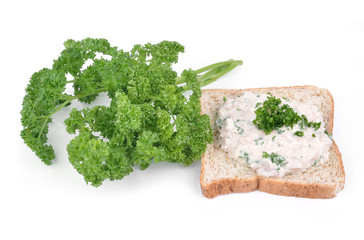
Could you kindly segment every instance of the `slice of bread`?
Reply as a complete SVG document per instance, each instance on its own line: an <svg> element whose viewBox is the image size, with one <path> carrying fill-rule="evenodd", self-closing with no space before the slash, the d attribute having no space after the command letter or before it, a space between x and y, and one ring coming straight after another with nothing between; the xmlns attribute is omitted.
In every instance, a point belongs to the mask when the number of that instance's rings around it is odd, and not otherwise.
<svg viewBox="0 0 364 240"><path fill-rule="evenodd" d="M214 143L208 145L207 149L202 157L200 182L203 195L208 198L212 198L222 194L250 192L256 190L279 195L312 198L331 198L335 197L337 193L343 189L345 181L345 173L340 152L334 141L330 149L329 161L323 164L313 166L302 172L296 173L279 178L261 177L252 169L241 162L229 158L226 152L220 149L215 143L218 137L218 130L214 123L217 117L217 111L223 102L223 98L233 98L242 94L243 92L248 91L258 94L262 94L270 92L273 96L283 97L300 102L305 102L315 105L322 111L327 131L332 134L334 113L334 102L332 96L328 90L319 88L312 86L295 86L293 87L280 87L249 89L205 89L200 100L201 102L201 112L210 116L214 134Z"/></svg>

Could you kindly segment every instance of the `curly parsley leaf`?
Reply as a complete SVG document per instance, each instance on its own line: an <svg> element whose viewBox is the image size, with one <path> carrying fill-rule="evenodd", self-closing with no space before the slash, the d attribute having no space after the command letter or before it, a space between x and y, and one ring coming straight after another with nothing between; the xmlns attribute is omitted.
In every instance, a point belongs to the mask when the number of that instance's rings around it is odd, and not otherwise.
<svg viewBox="0 0 364 240"><path fill-rule="evenodd" d="M80 132L80 134L68 144L67 149L69 156L69 160L78 173L84 176L85 181L96 187L101 185L104 180L108 179L112 180L121 179L133 171L132 165L129 163L124 149L101 140L94 136L90 131L84 128Z"/></svg>
<svg viewBox="0 0 364 240"><path fill-rule="evenodd" d="M45 164L50 165L55 156L53 148L45 143L47 143L48 124L52 121L51 117L51 113L57 109L57 106L67 103L62 97L66 84L66 78L62 72L61 72L45 68L33 74L26 89L27 94L23 100L21 114L21 121L24 129L21 132L21 136L24 140L24 141L36 154Z"/></svg>

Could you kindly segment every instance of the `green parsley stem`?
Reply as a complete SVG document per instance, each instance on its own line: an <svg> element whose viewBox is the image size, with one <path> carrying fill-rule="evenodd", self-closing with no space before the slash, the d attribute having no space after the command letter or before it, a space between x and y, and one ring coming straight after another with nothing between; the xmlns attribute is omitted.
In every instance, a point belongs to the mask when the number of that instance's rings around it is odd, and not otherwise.
<svg viewBox="0 0 364 240"><path fill-rule="evenodd" d="M47 123L49 118L64 107L69 103L74 100L77 99L85 97L106 91L108 89L103 88L101 89L100 89L91 94L81 94L73 96L70 96L67 100L57 107L54 111L47 115L43 116L39 116L38 118L45 118L44 123L43 121L42 127L37 138L39 139Z"/></svg>
<svg viewBox="0 0 364 240"><path fill-rule="evenodd" d="M206 86L207 85L215 81L219 78L226 74L238 66L242 64L242 61L234 61L229 65L221 67L220 67L219 71L218 71L211 76L205 77L203 77L204 75L201 76L201 79L199 79L200 83L200 87Z"/></svg>
<svg viewBox="0 0 364 240"><path fill-rule="evenodd" d="M40 137L47 123L49 118L54 114L64 107L65 106L71 101L73 100L71 97L70 99L66 101L56 108L55 111L45 116L41 116L44 117L45 117L45 119L43 123L42 127L37 138L40 139Z"/></svg>
<svg viewBox="0 0 364 240"><path fill-rule="evenodd" d="M216 68L224 66L229 65L232 63L237 62L241 62L242 65L242 61L238 60L239 61L236 61L232 59L229 60L225 61L212 64L202 68L195 70L196 73L199 74L207 71L212 69L216 69Z"/></svg>
<svg viewBox="0 0 364 240"><path fill-rule="evenodd" d="M206 86L206 85L215 81L220 77L226 74L232 70L239 65L243 65L243 61L239 60L234 60L230 59L230 60L225 61L212 64L194 71L198 74L205 73L201 75L199 75L200 86ZM176 85L182 84L186 81L184 77L181 76L176 78ZM201 82L207 80L209 77L209 81L201 85Z"/></svg>
<svg viewBox="0 0 364 240"><path fill-rule="evenodd" d="M96 91L92 93L83 94L73 95L75 96L71 95L63 94L61 98L64 100L65 100L62 104L57 107L54 111L47 115L39 116L36 118L48 118L57 112L65 106L70 102L77 99L85 97L96 94L107 91L107 89L105 88L101 88Z"/></svg>
<svg viewBox="0 0 364 240"><path fill-rule="evenodd" d="M204 74L199 76L198 79L200 83L214 76L225 69L229 66L231 65L224 65L219 67L218 67L209 71Z"/></svg>

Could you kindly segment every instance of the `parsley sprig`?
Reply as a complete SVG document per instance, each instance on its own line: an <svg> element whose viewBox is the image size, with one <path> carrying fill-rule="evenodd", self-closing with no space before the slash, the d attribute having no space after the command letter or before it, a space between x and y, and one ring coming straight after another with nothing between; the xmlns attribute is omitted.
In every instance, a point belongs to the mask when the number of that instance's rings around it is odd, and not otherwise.
<svg viewBox="0 0 364 240"><path fill-rule="evenodd" d="M213 64L197 70L184 70L180 77L172 68L172 64L177 63L179 53L184 52L184 47L176 42L166 41L156 44L135 45L129 53L110 45L106 39L96 39L88 38L80 41L68 40L64 43L65 48L54 62L51 69L45 68L33 74L27 87L21 110L21 120L23 127L21 135L25 142L45 164L50 165L55 157L53 147L47 144L48 126L54 114L75 100L87 103L94 101L101 92L106 92L112 101L109 107L102 106L86 107L81 110L72 109L69 118L65 120L67 131L72 134L79 133L67 146L70 162L77 171L84 176L85 181L99 187L105 179L114 180L120 179L132 172L135 166L145 169L149 166L152 160L156 162L167 161L188 165L200 158L208 143L212 141L212 133L209 116L200 114L200 105L201 87L210 83L242 64L242 61L230 60ZM65 94L66 85L73 85L74 95ZM193 93L187 98L182 94L190 89ZM84 68L86 60L92 60L92 64ZM66 75L73 76L72 80L67 80ZM101 53L103 57L95 57Z"/></svg>
<svg viewBox="0 0 364 240"><path fill-rule="evenodd" d="M269 94L268 98L263 103L263 105L255 110L256 117L253 121L257 128L263 130L265 134L269 134L275 129L280 128L284 126L291 127L295 124L302 119L291 107L287 104L280 106L282 101L278 98Z"/></svg>
<svg viewBox="0 0 364 240"><path fill-rule="evenodd" d="M266 135L271 133L274 130L278 130L283 126L292 128L294 124L299 123L302 131L306 127L314 127L315 131L319 129L321 125L321 122L308 122L306 115L299 115L287 104L281 104L282 100L273 96L269 93L267 99L263 102L263 106L260 107L255 110L256 117L253 121L257 128L263 130ZM301 131L295 131L294 135L301 137L305 134Z"/></svg>

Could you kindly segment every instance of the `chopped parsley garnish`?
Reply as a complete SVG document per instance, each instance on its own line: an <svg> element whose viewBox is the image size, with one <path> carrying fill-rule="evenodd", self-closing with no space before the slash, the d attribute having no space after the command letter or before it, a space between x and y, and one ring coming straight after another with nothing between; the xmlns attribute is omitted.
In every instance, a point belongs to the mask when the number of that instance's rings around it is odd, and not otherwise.
<svg viewBox="0 0 364 240"><path fill-rule="evenodd" d="M224 119L218 118L215 122L215 126L216 124L218 128L221 129L222 129L223 122L228 118L231 116L227 116L229 117L225 117Z"/></svg>
<svg viewBox="0 0 364 240"><path fill-rule="evenodd" d="M328 130L325 130L324 132L332 141L333 139L332 138L332 134L329 133Z"/></svg>
<svg viewBox="0 0 364 240"><path fill-rule="evenodd" d="M270 95L268 96L266 101L263 102L263 106L255 110L256 117L253 121L257 128L263 130L265 134L269 134L275 129L280 128L284 126L291 127L302 119L289 105L285 104L281 106L280 105L282 101L280 99Z"/></svg>
<svg viewBox="0 0 364 240"><path fill-rule="evenodd" d="M282 129L277 129L278 134L281 134L286 131Z"/></svg>
<svg viewBox="0 0 364 240"><path fill-rule="evenodd" d="M237 121L238 122L241 120L239 119L235 121L234 120L234 124L237 129L238 132L241 136L244 132L244 129L237 125Z"/></svg>
<svg viewBox="0 0 364 240"><path fill-rule="evenodd" d="M259 138L254 140L255 144L258 145L263 145L264 143L263 138L261 137Z"/></svg>
<svg viewBox="0 0 364 240"><path fill-rule="evenodd" d="M280 167L286 165L287 163L284 157L276 154L277 153L271 152L273 153L269 154L266 152L262 152L262 157L265 158L269 158L271 161L273 163Z"/></svg>
<svg viewBox="0 0 364 240"><path fill-rule="evenodd" d="M308 122L308 121L305 115L302 115L302 122L301 120L300 125L301 129L304 129L304 127L310 127L308 128L312 127L316 130L315 131L319 129L321 126L321 122Z"/></svg>
<svg viewBox="0 0 364 240"><path fill-rule="evenodd" d="M245 159L247 164L249 163L249 154L245 152L243 153L245 154L240 155L239 158L244 159Z"/></svg>
<svg viewBox="0 0 364 240"><path fill-rule="evenodd" d="M264 101L262 106L258 108L261 104L257 103L255 112L256 118L252 121L258 129L263 130L266 134L270 134L273 130L277 130L279 134L282 133L278 128L285 127L293 127L293 125L299 123L302 131L306 127L313 127L316 132L321 126L321 122L309 122L305 115L299 115L287 104L281 104L282 100L279 98L277 98L270 93L268 93L267 100ZM298 130L295 135L302 137L304 132Z"/></svg>
<svg viewBox="0 0 364 240"><path fill-rule="evenodd" d="M313 166L316 166L318 163L323 157L324 156L320 156L319 159L315 160L313 164Z"/></svg>
<svg viewBox="0 0 364 240"><path fill-rule="evenodd" d="M301 131L297 131L293 134L300 137L304 136L304 133Z"/></svg>

